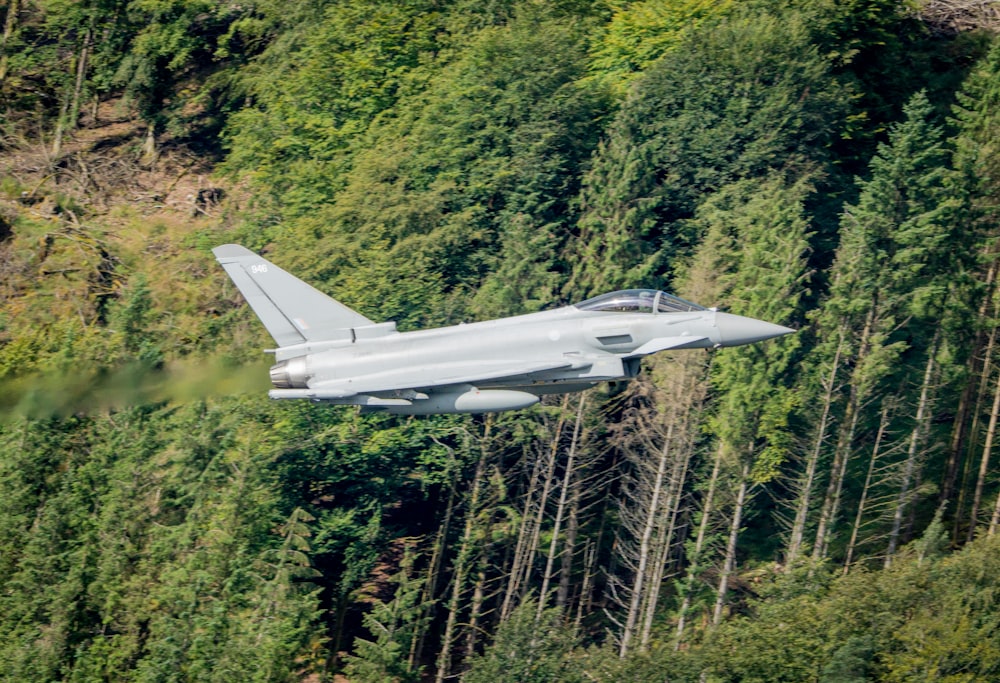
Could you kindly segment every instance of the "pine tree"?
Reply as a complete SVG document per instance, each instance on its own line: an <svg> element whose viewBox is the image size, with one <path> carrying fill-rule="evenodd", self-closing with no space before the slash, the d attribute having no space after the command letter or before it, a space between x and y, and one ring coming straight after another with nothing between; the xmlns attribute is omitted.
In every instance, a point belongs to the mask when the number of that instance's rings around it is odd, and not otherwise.
<svg viewBox="0 0 1000 683"><path fill-rule="evenodd" d="M961 260L966 244L956 243L942 191L947 173L941 129L931 122L932 108L925 94L917 93L904 110L905 120L891 128L888 143L881 146L871 163L871 179L859 182L860 196L856 205L846 206L842 219L842 239L832 271L830 293L814 318L819 342L812 360L815 371L833 373L825 381L829 387L843 382L846 398L835 416L834 449L813 547L815 561L827 557L843 501L845 483L857 436L868 417L864 406L879 403L902 382L922 371L938 349L933 335L949 302L949 265ZM825 447L819 441L825 430L819 427L810 458L816 458ZM904 467L912 469L921 448L916 442ZM929 413L918 410L921 431ZM800 495L811 498L812 491L804 488ZM801 510L811 506L802 500Z"/></svg>
<svg viewBox="0 0 1000 683"><path fill-rule="evenodd" d="M584 183L579 238L569 247L573 269L565 290L578 294L625 287L669 274L700 238L696 224L687 223L704 195L740 179L756 178L772 170L823 158L826 135L837 127L843 101L825 60L813 47L805 21L794 12L772 17L745 8L719 20L706 21L688 35L677 49L661 58L638 79L607 132Z"/></svg>

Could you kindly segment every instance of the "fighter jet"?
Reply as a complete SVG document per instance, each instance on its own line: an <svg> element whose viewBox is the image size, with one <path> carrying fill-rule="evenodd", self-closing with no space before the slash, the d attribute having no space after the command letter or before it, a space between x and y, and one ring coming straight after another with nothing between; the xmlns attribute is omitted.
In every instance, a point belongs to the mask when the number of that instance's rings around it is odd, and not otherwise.
<svg viewBox="0 0 1000 683"><path fill-rule="evenodd" d="M227 243L212 251L275 341L275 364L270 368L271 399L302 399L334 405L358 405L363 412L379 411L404 415L495 412L525 408L538 402L543 395L582 391L604 381L626 380L639 374L642 357L666 350L727 347L758 342L794 332L786 327L707 308L660 291L644 289L617 290L576 304L530 314L419 331L398 332L394 322L377 323L333 299L242 246Z"/></svg>

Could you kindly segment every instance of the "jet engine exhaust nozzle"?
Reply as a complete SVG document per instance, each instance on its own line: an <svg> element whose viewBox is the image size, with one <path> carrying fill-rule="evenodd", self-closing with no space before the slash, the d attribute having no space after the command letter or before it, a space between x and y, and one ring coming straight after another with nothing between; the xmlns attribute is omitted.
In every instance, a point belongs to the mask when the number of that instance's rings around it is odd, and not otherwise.
<svg viewBox="0 0 1000 683"><path fill-rule="evenodd" d="M279 362L272 366L269 372L271 381L274 387L280 389L308 388L308 370L306 357L298 357Z"/></svg>

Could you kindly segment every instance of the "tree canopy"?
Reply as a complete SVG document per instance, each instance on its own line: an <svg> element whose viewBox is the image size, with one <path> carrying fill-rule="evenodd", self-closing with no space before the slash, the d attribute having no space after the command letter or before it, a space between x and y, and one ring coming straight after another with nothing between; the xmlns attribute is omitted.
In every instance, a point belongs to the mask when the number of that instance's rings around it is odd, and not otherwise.
<svg viewBox="0 0 1000 683"><path fill-rule="evenodd" d="M10 0L0 12L0 681L418 681L817 681L991 680L998 676L996 581L1000 494L995 447L1000 411L997 329L1000 54L995 17L955 3L651 0L244 0ZM407 418L267 399L266 333L210 255L212 246L241 242L372 319L396 321L402 330L537 311L619 288L667 289L702 304L796 328L797 334L750 347L657 354L633 382L557 397L515 414Z"/></svg>

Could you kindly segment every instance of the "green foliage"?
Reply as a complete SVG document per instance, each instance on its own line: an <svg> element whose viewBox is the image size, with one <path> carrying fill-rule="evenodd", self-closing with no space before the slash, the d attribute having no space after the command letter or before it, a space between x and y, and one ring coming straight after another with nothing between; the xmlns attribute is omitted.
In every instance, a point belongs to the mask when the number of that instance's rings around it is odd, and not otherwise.
<svg viewBox="0 0 1000 683"><path fill-rule="evenodd" d="M859 572L835 580L827 589L790 599L763 602L753 618L739 618L721 628L692 656L706 663L712 681L802 681L853 680L897 681L932 678L943 680L989 680L998 665L996 636L990 634L995 618L975 603L995 600L995 581L986 565L995 561L996 539L987 539L952 557L923 561L911 555L890 570L875 573Z"/></svg>
<svg viewBox="0 0 1000 683"><path fill-rule="evenodd" d="M858 636L852 636L832 654L829 662L823 668L819 678L819 683L863 683L869 680L867 674L873 654L873 646L869 638Z"/></svg>
<svg viewBox="0 0 1000 683"><path fill-rule="evenodd" d="M149 286L144 276L140 275L129 285L126 296L112 318L112 325L117 328L122 337L122 343L126 351L135 355L142 360L155 360L159 354L153 343L153 336L150 329L151 323L150 319L152 303Z"/></svg>
<svg viewBox="0 0 1000 683"><path fill-rule="evenodd" d="M658 61L639 78L608 131L585 182L579 240L572 247L573 270L568 287L580 295L611 288L622 288L668 276L682 255L701 237L686 222L705 195L739 179L750 179L782 167L799 168L805 158L819 159L843 112L843 91L830 76L829 66L813 44L803 19L794 12L777 17L742 9L723 19L702 23L678 48Z"/></svg>
<svg viewBox="0 0 1000 683"><path fill-rule="evenodd" d="M700 248L705 269L719 273L717 295L730 312L789 326L799 315L807 284L806 261L809 248L809 229L804 206L813 189L808 175L790 183L778 173L763 179L741 181L722 188L700 206L694 222L705 237ZM791 451L792 439L788 432L788 418L796 404L795 394L782 385L797 354L798 338L793 336L779 341L723 351L712 364L712 382L718 393L716 415L711 428L731 452L743 453L753 459L752 477L759 484L775 478Z"/></svg>
<svg viewBox="0 0 1000 683"><path fill-rule="evenodd" d="M546 683L554 681L569 683L586 680L569 655L577 639L571 629L560 622L559 610L554 608L543 610L540 618L536 618L537 604L532 600L527 600L514 610L509 619L499 626L493 642L482 655L474 656L463 679L471 683Z"/></svg>
<svg viewBox="0 0 1000 683"><path fill-rule="evenodd" d="M926 345L946 307L962 304L948 297L956 278L951 274L971 258L972 245L954 232L960 227L949 215L950 205L943 199L947 174L941 130L931 123L932 110L924 93L917 93L906 107L906 120L892 128L888 143L881 146L871 162L872 178L858 182L861 192L857 205L846 206L842 219L841 243L832 272L831 292L816 315L817 325L828 331L827 340L831 345L843 344L842 352L856 359L851 381L861 396L867 396L885 384L898 368L902 354L913 345ZM833 354L832 347L824 347L824 353ZM912 318L912 325L902 324Z"/></svg>
<svg viewBox="0 0 1000 683"><path fill-rule="evenodd" d="M630 80L653 64L657 59L678 46L685 32L695 29L702 21L725 14L733 4L729 0L715 2L708 0L648 0L637 2L625 2L616 7L612 18L605 29L600 42L594 47L591 69L599 79L612 82L616 89L623 90Z"/></svg>
<svg viewBox="0 0 1000 683"><path fill-rule="evenodd" d="M407 660L411 645L426 618L426 606L420 604L424 580L412 575L415 557L408 548L401 562L399 572L390 578L390 582L396 585L395 593L389 602L384 602L376 597L371 599L371 610L363 616L363 625L375 639L371 640L360 638L355 639L354 648L355 654L348 657L345 672L349 679L358 683L400 683L419 680L419 670L412 670Z"/></svg>
<svg viewBox="0 0 1000 683"><path fill-rule="evenodd" d="M400 96L420 83L419 67L439 47L435 37L443 30L443 16L430 1L400 3L374 0L358 3L333 3L276 41L244 74L245 87L255 106L242 108L231 117L226 140L230 152L226 164L230 171L247 176L264 199L286 216L304 215L331 201L344 182L344 174L350 167L349 148L379 114L396 103ZM272 13L286 13L285 6L274 6Z"/></svg>
<svg viewBox="0 0 1000 683"><path fill-rule="evenodd" d="M3 680L296 681L333 676L344 649L350 680L415 680L436 654L447 655L468 681L643 680L706 681L992 680L999 676L996 540L988 537L950 554L947 532L959 511L916 505L904 533L919 538L884 571L797 566L766 580L785 514L773 506L799 477L820 391L831 380L831 415L821 456L857 408L846 453L870 449L884 399L893 401L889 454L917 422L906 399L933 351L933 392L911 497L917 501L940 482L939 453L966 456L988 422L988 397L949 435L957 406L974 406L993 320L982 298L994 281L1000 48L976 65L957 98L950 141L934 122L987 36L925 39L911 12L892 0L614 1L406 1L19 0L5 5L0 67L3 221L0 225L0 675ZM327 407L233 397L230 383L250 373L266 382L266 367L240 368L234 360L256 358L265 335L208 254L221 241L243 241L375 319L395 319L402 329L528 311L614 287L665 286L679 273L698 302L793 327L820 301L809 330L774 342L713 353L705 406L685 418L704 427L689 445L695 459L670 473L655 531L664 553L646 564L687 579L661 589L648 651L620 658L613 641L618 626L602 610L632 568L611 558L626 523L620 453L609 433L625 409L614 392L596 394L567 492L560 489L573 428L555 402L501 418L457 416L405 419ZM163 161L134 181L179 188L194 180L185 153L226 148L229 198L220 217L190 217L107 181L106 172L132 160L113 151L145 128L166 134ZM665 605L690 596L689 618L715 598L710 565L736 485L743 464L759 494L747 507L730 585L752 598L713 632L694 624L677 652ZM537 618L530 599L498 624L511 564L522 561L512 605L538 589L546 542L556 542L552 576L566 604ZM57 127L103 124L120 97L139 116L67 137L58 158L46 152ZM74 183L129 201L103 215L67 188ZM706 454L722 443L728 459L708 507ZM864 475L846 468L843 511L854 503ZM433 654L450 607L455 627L451 652ZM664 438L635 434L636 460ZM870 507L863 521L876 539L885 519ZM560 497L568 507L560 535L550 526ZM420 551L417 557L392 555L402 538ZM709 523L698 557L690 531ZM871 162L853 189L842 178ZM490 466L468 487L480 455ZM830 476L820 457L813 487ZM664 410L654 430L676 428Z"/></svg>
<svg viewBox="0 0 1000 683"><path fill-rule="evenodd" d="M465 313L467 296L494 267L498 270L487 290L507 302L538 298L551 278L548 271L561 248L570 224L566 214L580 168L596 137L595 119L601 114L601 101L574 82L583 73L585 25L552 18L543 7L524 8L509 25L483 29L455 61L442 69L422 90L401 100L394 117L381 117L369 132L365 148L353 157L352 168L334 205L302 218L276 244L309 245L303 271L339 283L351 277L350 288L358 302L372 302L369 310L403 322L427 309L441 308L442 294L455 290L455 297L443 307ZM540 248L527 263L507 265L523 247L522 238L533 233ZM414 280L414 292L385 273L404 272ZM485 308L496 305L487 299L476 303ZM399 291L414 294L397 301ZM517 280L508 269L518 267Z"/></svg>
<svg viewBox="0 0 1000 683"><path fill-rule="evenodd" d="M1000 128L1000 117L997 112L1000 105L1000 43L996 43L986 57L979 61L957 95L957 102L953 109L954 123L959 131L954 140L955 152L954 164L959 175L959 191L966 194L970 212L966 218L972 227L986 235L991 235L1000 211L997 188L1000 170L997 159L997 135Z"/></svg>
<svg viewBox="0 0 1000 683"><path fill-rule="evenodd" d="M105 418L55 428L72 428L73 442L58 460L24 471L16 480L4 475L0 500L30 504L30 499L11 495L26 486L45 500L33 532L16 546L15 527L8 527L0 540L11 565L4 579L4 613L11 626L0 641L0 658L11 681L25 678L91 680L93 676L158 680L179 676L210 680L284 680L312 633L317 611L314 593L292 579L304 560L302 539L304 517L296 512L277 534L272 527L278 510L265 454L259 451L264 431L246 430L242 438L231 436L233 420L252 413L237 405L214 409L196 405L174 412L134 411L119 414L114 423ZM51 587L47 595L32 589L39 582ZM24 423L14 433L32 428Z"/></svg>

